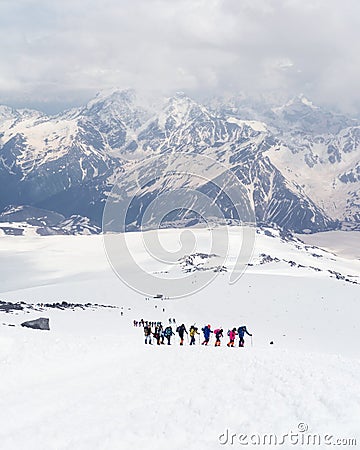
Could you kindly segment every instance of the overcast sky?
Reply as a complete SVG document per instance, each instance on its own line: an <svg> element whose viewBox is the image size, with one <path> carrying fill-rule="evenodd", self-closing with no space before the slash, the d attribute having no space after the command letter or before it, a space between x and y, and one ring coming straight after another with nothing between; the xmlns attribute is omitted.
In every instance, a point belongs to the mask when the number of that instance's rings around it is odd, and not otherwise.
<svg viewBox="0 0 360 450"><path fill-rule="evenodd" d="M52 110L83 102L100 90L115 87L129 87L167 92L183 90L193 95L209 95L243 91L252 93L275 92L279 97L303 93L319 104L328 104L353 113L360 111L360 0L117 0L0 0L0 102L16 106L29 106Z"/></svg>

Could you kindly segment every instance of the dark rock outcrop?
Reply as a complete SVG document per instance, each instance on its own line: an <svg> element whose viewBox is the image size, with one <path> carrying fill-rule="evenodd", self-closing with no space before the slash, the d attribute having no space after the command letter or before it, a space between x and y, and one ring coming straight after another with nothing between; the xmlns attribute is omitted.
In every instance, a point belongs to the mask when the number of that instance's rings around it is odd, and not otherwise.
<svg viewBox="0 0 360 450"><path fill-rule="evenodd" d="M24 327L35 329L44 330L50 330L49 323L49 319L47 318L40 318L31 321L27 321L22 323L21 326Z"/></svg>

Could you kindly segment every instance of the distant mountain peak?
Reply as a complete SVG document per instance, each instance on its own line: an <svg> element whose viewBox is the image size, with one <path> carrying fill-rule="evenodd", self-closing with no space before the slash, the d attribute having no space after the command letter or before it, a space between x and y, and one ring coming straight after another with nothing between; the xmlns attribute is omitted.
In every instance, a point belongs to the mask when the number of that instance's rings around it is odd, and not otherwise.
<svg viewBox="0 0 360 450"><path fill-rule="evenodd" d="M134 102L136 98L136 91L133 89L127 88L129 89L113 89L103 90L97 93L96 96L87 103L86 108L89 109L93 108L96 104L108 105L112 103L130 104Z"/></svg>
<svg viewBox="0 0 360 450"><path fill-rule="evenodd" d="M283 105L276 107L272 108L272 111L277 114L281 113L289 109L296 108L300 107L301 108L305 106L314 110L320 110L321 108L317 106L309 99L305 95L301 93L302 94L296 95L297 96L291 98L288 102Z"/></svg>
<svg viewBox="0 0 360 450"><path fill-rule="evenodd" d="M182 92L177 92L174 96L170 97L164 107L162 114L166 116L170 116L174 119L177 124L183 123L183 122L195 117L199 117L201 115L208 116L212 114L206 109L206 107L198 103L193 99Z"/></svg>
<svg viewBox="0 0 360 450"><path fill-rule="evenodd" d="M178 99L184 98L188 98L185 92L183 91L177 91L174 96L176 98L180 98Z"/></svg>
<svg viewBox="0 0 360 450"><path fill-rule="evenodd" d="M307 106L315 109L319 109L319 107L313 104L313 102L307 98L304 94L299 94L297 98L298 98L298 102L299 101L303 104Z"/></svg>

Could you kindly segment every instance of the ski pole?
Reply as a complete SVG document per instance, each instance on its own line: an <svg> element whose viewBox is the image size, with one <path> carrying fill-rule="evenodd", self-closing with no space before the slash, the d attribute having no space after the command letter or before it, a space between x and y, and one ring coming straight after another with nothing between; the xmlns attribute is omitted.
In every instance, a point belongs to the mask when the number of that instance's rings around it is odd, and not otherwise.
<svg viewBox="0 0 360 450"><path fill-rule="evenodd" d="M251 335L251 345L253 348L253 337Z"/></svg>

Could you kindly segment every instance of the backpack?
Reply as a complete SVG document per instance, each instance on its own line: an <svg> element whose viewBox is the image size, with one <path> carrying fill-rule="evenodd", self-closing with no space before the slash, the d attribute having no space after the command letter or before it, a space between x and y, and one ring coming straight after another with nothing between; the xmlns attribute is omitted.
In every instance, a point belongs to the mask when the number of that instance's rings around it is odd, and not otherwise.
<svg viewBox="0 0 360 450"><path fill-rule="evenodd" d="M179 332L181 329L181 328L179 325L176 329L176 332L179 333Z"/></svg>
<svg viewBox="0 0 360 450"><path fill-rule="evenodd" d="M227 335L230 336L230 330L228 330Z"/></svg>

